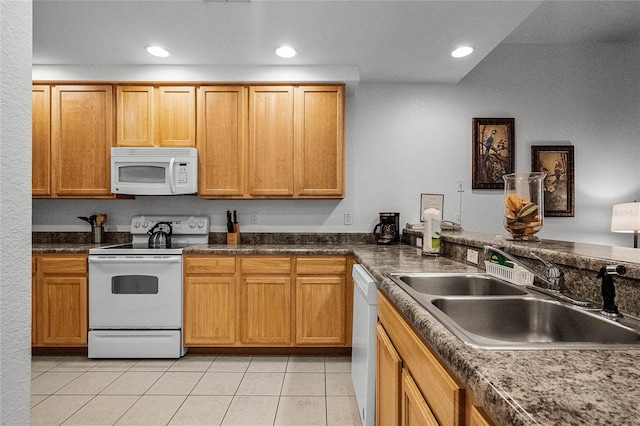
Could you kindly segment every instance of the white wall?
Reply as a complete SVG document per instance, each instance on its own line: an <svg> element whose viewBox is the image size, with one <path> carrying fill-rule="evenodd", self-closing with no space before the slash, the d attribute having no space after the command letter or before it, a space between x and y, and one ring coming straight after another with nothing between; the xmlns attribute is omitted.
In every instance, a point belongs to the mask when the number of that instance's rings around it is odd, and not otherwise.
<svg viewBox="0 0 640 426"><path fill-rule="evenodd" d="M31 46L32 2L18 1L11 2L1 1L0 6L0 51L2 56L0 60L0 201L0 310L0 425L29 425L30 387L31 257L30 231L31 221L30 186L31 178Z"/></svg>
<svg viewBox="0 0 640 426"><path fill-rule="evenodd" d="M594 45L582 46L506 45L498 47L458 85L360 82L355 97L347 97L347 197L340 201L204 201L193 196L175 197L143 197L130 201L88 201L34 200L33 230L83 230L88 227L75 216L105 212L109 214L112 229L127 230L130 216L141 213L208 214L212 219L212 231L224 231L225 213L227 209L237 209L242 231L251 232L371 232L379 211L399 211L403 223L419 221L420 193L445 193L445 218L453 219L455 213L461 212L463 226L469 230L505 234L502 224L502 192L494 190L471 190L471 125L473 117L515 117L516 171L530 171L530 146L534 144L571 144L575 146L576 176L576 216L572 218L547 218L540 236L544 238L630 246L631 236L609 233L611 204L640 199L640 50L638 45ZM465 180L465 192L460 195L456 190L457 179ZM258 212L258 225L249 225L249 212ZM343 225L343 213L353 214L353 225Z"/></svg>

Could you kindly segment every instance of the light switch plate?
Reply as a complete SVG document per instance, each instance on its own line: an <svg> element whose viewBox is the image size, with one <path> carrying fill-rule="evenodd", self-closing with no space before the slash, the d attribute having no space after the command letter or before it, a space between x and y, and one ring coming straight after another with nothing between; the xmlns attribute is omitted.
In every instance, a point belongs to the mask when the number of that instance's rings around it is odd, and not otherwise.
<svg viewBox="0 0 640 426"><path fill-rule="evenodd" d="M478 263L478 252L477 250L467 249L467 261L469 262L477 265Z"/></svg>

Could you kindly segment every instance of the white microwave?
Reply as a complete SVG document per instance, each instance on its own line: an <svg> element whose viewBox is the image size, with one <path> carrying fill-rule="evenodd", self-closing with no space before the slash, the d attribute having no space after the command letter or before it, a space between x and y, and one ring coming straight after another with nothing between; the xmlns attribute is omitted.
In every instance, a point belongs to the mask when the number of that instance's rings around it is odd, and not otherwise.
<svg viewBox="0 0 640 426"><path fill-rule="evenodd" d="M119 148L111 148L111 192L115 194L140 195L169 195L192 194L197 193L197 148Z"/></svg>

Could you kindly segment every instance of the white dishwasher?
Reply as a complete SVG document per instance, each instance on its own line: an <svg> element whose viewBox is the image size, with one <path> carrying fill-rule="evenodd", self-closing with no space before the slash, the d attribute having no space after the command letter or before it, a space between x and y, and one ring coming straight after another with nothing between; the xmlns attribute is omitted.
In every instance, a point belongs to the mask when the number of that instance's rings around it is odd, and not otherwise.
<svg viewBox="0 0 640 426"><path fill-rule="evenodd" d="M359 265L354 265L352 273L354 281L354 298L353 321L351 375L359 410L363 425L368 426L375 426L375 385L376 343L375 330L377 319L377 287L375 281L371 278L363 267Z"/></svg>

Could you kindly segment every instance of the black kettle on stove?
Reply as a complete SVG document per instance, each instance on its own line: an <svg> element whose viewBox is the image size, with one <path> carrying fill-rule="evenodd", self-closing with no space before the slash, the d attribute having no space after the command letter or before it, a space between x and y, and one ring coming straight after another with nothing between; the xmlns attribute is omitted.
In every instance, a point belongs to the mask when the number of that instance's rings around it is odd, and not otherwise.
<svg viewBox="0 0 640 426"><path fill-rule="evenodd" d="M149 235L148 246L150 248L170 248L171 246L172 225L168 222L158 222L146 233Z"/></svg>

